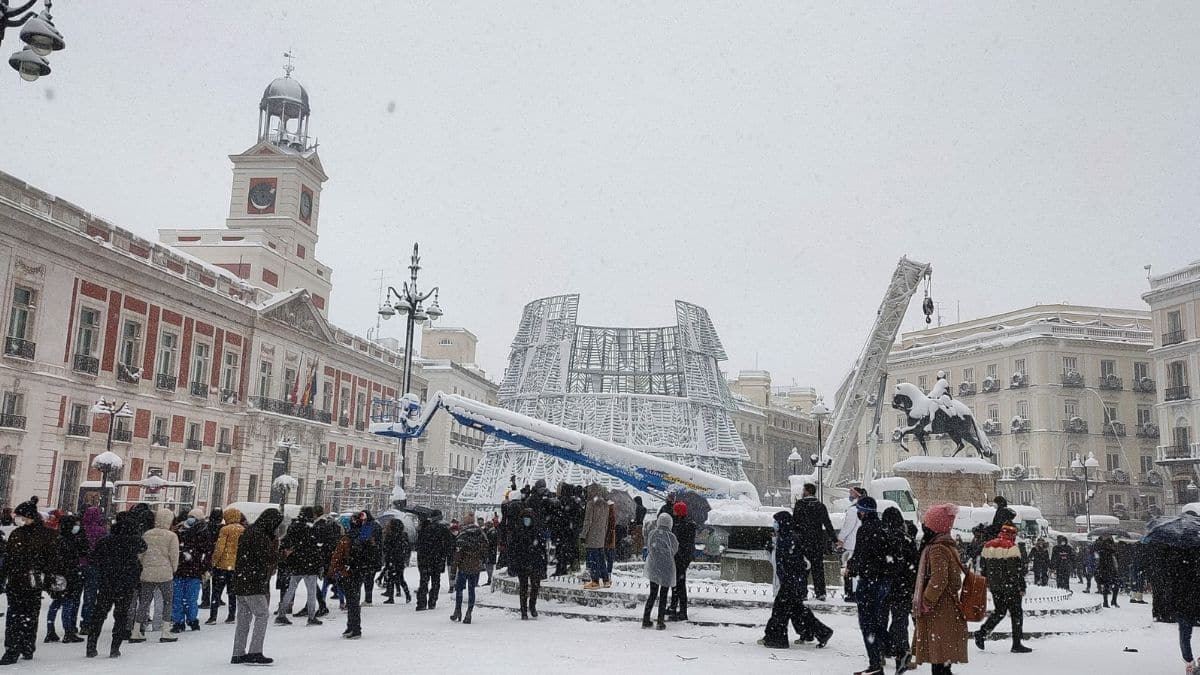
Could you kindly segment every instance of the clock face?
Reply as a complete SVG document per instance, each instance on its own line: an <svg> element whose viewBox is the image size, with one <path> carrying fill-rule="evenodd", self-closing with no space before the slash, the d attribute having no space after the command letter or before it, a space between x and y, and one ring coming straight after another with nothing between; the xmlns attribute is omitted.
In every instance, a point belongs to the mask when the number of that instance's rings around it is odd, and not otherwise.
<svg viewBox="0 0 1200 675"><path fill-rule="evenodd" d="M250 202L253 207L259 210L267 210L273 207L275 199L275 188L272 184L265 182L257 184L250 188L249 195Z"/></svg>
<svg viewBox="0 0 1200 675"><path fill-rule="evenodd" d="M300 203L299 210L301 218L307 221L311 218L312 208L312 195L307 191L302 191L300 199Z"/></svg>

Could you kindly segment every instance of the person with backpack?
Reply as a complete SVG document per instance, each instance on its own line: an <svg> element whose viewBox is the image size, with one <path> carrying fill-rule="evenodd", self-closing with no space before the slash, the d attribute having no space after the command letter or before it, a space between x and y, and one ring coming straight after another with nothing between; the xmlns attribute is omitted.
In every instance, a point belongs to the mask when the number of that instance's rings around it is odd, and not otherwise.
<svg viewBox="0 0 1200 675"><path fill-rule="evenodd" d="M940 504L929 507L922 520L924 530L916 581L912 598L912 610L916 625L913 642L913 664L931 663L933 675L951 675L951 664L968 662L967 645L968 631L959 606L959 597L962 586L962 564L950 533L959 507L953 504Z"/></svg>
<svg viewBox="0 0 1200 675"><path fill-rule="evenodd" d="M113 614L113 623L110 657L120 657L120 644L129 634L128 629L133 596L137 593L142 573L142 556L147 548L138 517L130 512L118 513L110 533L98 540L91 556L91 563L94 567L98 586L96 603L91 614L87 632L86 657L91 658L98 655L98 642L104 621L111 610Z"/></svg>
<svg viewBox="0 0 1200 675"><path fill-rule="evenodd" d="M1012 653L1028 653L1033 650L1022 643L1023 611L1021 601L1026 591L1025 566L1016 543L1017 529L1010 524L1002 526L998 537L985 543L981 556L982 570L993 598L993 609L988 619L974 635L975 644L981 650L985 649L987 637L1008 613L1012 626Z"/></svg>

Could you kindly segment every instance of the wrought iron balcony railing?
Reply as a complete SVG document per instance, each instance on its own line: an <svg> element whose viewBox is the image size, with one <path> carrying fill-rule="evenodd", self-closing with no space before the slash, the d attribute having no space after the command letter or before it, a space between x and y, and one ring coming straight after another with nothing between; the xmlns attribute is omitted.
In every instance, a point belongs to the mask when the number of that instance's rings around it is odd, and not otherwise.
<svg viewBox="0 0 1200 675"><path fill-rule="evenodd" d="M82 354L75 354L73 361L73 370L77 372L93 375L97 375L99 368L99 359L93 356Z"/></svg>
<svg viewBox="0 0 1200 675"><path fill-rule="evenodd" d="M5 355L31 360L34 359L36 351L36 343L32 341L13 337L6 337L5 342Z"/></svg>

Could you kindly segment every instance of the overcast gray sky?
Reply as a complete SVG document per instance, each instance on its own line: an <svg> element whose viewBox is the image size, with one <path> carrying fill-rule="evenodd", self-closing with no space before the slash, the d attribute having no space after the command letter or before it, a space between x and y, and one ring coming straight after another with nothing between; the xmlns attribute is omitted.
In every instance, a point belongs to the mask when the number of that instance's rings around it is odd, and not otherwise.
<svg viewBox="0 0 1200 675"><path fill-rule="evenodd" d="M331 319L360 333L375 323L376 270L387 269L398 284L413 240L422 242L426 281L441 285L446 325L464 325L480 335L482 365L498 380L524 303L549 294L581 292L581 322L602 325L671 325L676 297L707 306L729 353L728 369L767 368L779 384L814 384L830 396L859 351L897 259L903 254L934 264L934 296L966 319L1043 301L1142 307L1146 263L1162 272L1200 257L1200 102L1200 3L924 3L892 7L843 3L525 3L94 2L58 0L53 13L69 48L52 56L53 75L30 86L6 69L0 76L0 168L148 237L161 227L220 227L228 211L231 155L254 144L259 97L291 48L297 55L295 76L309 90L322 161L331 177L323 193L318 257L335 269ZM922 321L914 303L904 328ZM20 45L10 30L4 54Z"/></svg>

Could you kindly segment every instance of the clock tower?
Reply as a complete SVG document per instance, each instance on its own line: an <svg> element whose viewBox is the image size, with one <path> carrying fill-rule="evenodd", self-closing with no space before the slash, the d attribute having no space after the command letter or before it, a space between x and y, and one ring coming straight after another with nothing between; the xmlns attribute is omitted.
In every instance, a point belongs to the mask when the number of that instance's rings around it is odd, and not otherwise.
<svg viewBox="0 0 1200 675"><path fill-rule="evenodd" d="M222 268L255 285L274 292L305 288L322 314L327 314L332 269L315 259L321 190L327 178L318 156L316 143L309 140L310 105L307 90L291 76L293 68L290 64L284 67L285 75L269 83L260 100L256 143L242 153L230 155L233 166L231 198L225 229L181 230L160 230L161 241Z"/></svg>

